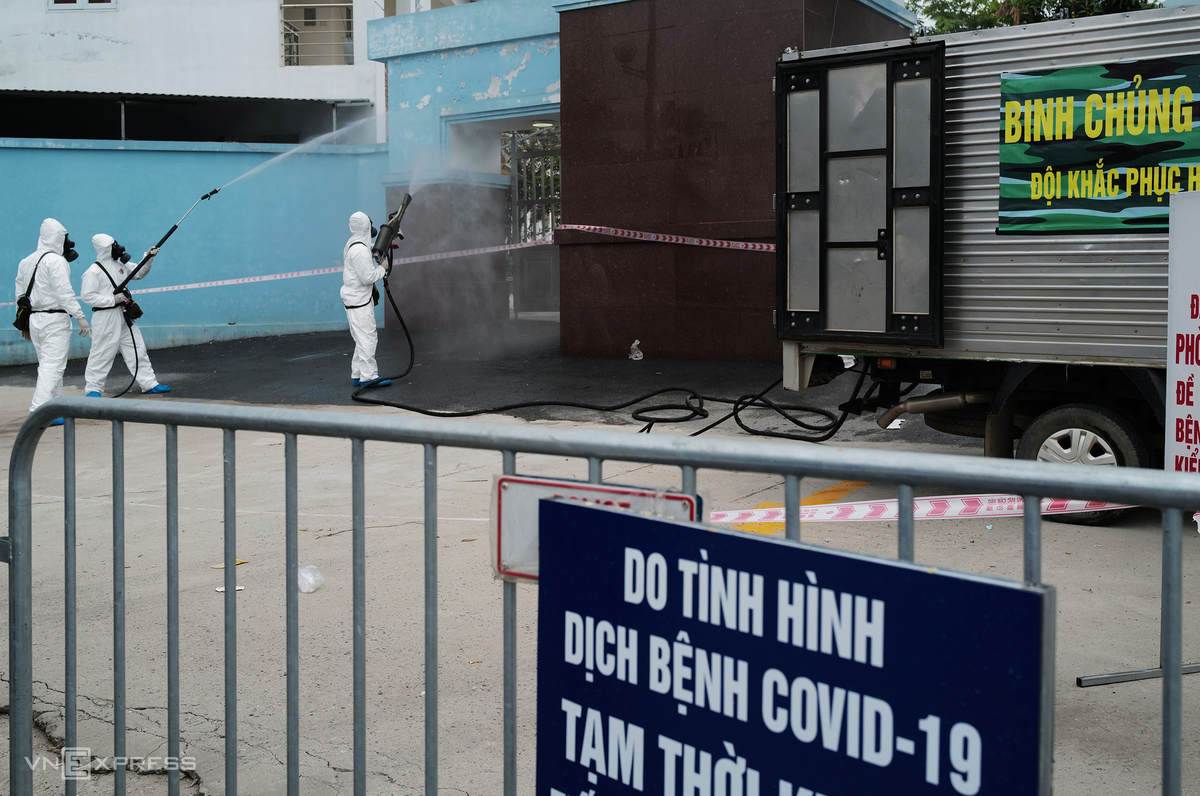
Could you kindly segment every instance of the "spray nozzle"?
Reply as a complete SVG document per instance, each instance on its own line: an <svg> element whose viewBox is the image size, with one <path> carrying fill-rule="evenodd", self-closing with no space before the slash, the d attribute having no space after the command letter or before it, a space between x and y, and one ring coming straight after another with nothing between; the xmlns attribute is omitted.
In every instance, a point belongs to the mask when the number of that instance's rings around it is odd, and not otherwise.
<svg viewBox="0 0 1200 796"><path fill-rule="evenodd" d="M398 237L403 238L400 232L400 223L412 199L411 195L406 193L403 201L396 213L389 218L385 224L381 226L372 249L372 253L376 263L380 263L392 247L394 238Z"/></svg>
<svg viewBox="0 0 1200 796"><path fill-rule="evenodd" d="M201 197L201 201L208 199L213 196L217 194L221 189L217 188L206 194Z"/></svg>

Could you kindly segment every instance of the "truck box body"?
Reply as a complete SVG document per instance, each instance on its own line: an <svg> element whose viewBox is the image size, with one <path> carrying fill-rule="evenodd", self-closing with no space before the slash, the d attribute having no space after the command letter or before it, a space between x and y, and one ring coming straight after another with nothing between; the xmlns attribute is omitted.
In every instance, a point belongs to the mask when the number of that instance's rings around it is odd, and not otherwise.
<svg viewBox="0 0 1200 796"><path fill-rule="evenodd" d="M836 353L945 359L1104 364L1165 368L1168 250L1166 231L1077 234L999 234L1000 148L1004 122L1000 74L1200 54L1200 6L1187 6L1044 23L803 53L800 64L815 58L884 52L891 49L944 41L942 214L941 325L942 345L809 339L778 326L782 339L798 343L804 353ZM781 268L787 269L786 239L781 236Z"/></svg>

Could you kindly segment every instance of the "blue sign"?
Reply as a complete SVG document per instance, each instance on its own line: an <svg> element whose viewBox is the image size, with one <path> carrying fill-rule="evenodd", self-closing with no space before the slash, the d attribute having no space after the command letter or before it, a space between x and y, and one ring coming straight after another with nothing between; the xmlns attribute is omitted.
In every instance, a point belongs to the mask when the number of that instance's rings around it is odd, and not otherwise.
<svg viewBox="0 0 1200 796"><path fill-rule="evenodd" d="M540 509L537 796L860 796L864 794L1038 794L1043 714L1043 655L1052 655L1053 589L957 573L546 499Z"/></svg>

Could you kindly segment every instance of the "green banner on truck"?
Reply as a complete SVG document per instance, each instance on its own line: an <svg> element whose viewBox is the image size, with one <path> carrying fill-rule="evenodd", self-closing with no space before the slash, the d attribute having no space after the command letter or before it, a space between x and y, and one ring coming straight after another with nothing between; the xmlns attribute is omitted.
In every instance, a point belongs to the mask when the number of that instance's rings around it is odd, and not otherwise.
<svg viewBox="0 0 1200 796"><path fill-rule="evenodd" d="M1170 193L1200 190L1200 134L1195 103L1200 100L1200 55L1001 74L999 201L999 234L1038 234L1166 232Z"/></svg>

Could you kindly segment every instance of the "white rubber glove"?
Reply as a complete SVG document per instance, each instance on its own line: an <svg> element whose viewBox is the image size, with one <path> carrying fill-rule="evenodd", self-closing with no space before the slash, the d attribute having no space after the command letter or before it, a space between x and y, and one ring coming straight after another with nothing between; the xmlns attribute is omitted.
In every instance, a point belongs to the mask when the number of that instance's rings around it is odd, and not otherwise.
<svg viewBox="0 0 1200 796"><path fill-rule="evenodd" d="M125 304L128 300L127 296L123 293L119 293L114 295L114 306L121 304Z"/></svg>
<svg viewBox="0 0 1200 796"><path fill-rule="evenodd" d="M90 336L90 325L86 318L81 316L78 320L79 326L79 335L85 337Z"/></svg>

